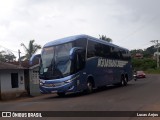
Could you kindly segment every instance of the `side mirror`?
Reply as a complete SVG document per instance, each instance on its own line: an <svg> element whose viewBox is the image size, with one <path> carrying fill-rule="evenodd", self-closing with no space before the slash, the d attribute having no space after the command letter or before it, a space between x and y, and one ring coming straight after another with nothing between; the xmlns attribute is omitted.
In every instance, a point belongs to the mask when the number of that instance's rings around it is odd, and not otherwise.
<svg viewBox="0 0 160 120"><path fill-rule="evenodd" d="M35 54L37 55L32 55L32 56L29 61L29 64L32 65L36 60L40 60L41 58L41 54Z"/></svg>
<svg viewBox="0 0 160 120"><path fill-rule="evenodd" d="M71 49L70 52L70 58L71 60L75 59L77 53L80 52L85 51L83 48L79 47L75 47Z"/></svg>

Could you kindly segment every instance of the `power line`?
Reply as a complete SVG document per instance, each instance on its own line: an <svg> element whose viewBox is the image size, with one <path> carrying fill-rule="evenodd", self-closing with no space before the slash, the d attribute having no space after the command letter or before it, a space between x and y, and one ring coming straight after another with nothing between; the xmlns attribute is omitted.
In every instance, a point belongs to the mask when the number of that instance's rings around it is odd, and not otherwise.
<svg viewBox="0 0 160 120"><path fill-rule="evenodd" d="M17 52L17 51L12 50L1 45L0 46L1 47L5 49L13 52Z"/></svg>
<svg viewBox="0 0 160 120"><path fill-rule="evenodd" d="M145 43L147 44L142 44L138 47L141 47L143 49L147 49L147 48L152 46L151 43Z"/></svg>
<svg viewBox="0 0 160 120"><path fill-rule="evenodd" d="M6 47L4 47L4 46L0 45L0 47L1 47L7 50L7 51L11 52L11 53L13 54L13 53L17 53L18 54L19 52L18 51L12 50ZM22 53L22 54L25 54L25 53ZM14 52L12 53L12 52Z"/></svg>
<svg viewBox="0 0 160 120"><path fill-rule="evenodd" d="M152 22L156 20L155 18L158 16L156 14L153 18L152 16L152 20L151 18L147 23L145 23L136 29L132 32L122 39L120 40L123 41L127 40L127 38L135 34L141 30L149 26L147 24Z"/></svg>

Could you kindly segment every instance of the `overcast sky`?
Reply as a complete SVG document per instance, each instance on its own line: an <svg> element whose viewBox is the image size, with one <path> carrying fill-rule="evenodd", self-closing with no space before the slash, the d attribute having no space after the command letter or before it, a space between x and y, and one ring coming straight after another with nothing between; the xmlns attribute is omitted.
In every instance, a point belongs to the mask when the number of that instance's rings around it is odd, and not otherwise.
<svg viewBox="0 0 160 120"><path fill-rule="evenodd" d="M42 45L42 46L46 43L53 40L69 36L80 34L86 34L98 38L101 34L105 35L113 40L113 43L129 49L143 49L151 46L150 40L160 39L160 0L0 0L0 47L5 47L11 49L13 53L17 56L16 50L17 52L19 48L23 54L24 52L23 47L19 44L23 43L27 45L30 40L35 39L36 43Z"/></svg>

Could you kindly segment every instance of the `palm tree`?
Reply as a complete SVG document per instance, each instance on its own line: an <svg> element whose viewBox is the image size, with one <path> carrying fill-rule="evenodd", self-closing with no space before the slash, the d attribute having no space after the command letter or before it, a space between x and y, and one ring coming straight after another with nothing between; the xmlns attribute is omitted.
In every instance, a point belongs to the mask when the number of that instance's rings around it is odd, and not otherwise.
<svg viewBox="0 0 160 120"><path fill-rule="evenodd" d="M107 35L99 35L99 39L104 40L108 42L112 42L112 39L107 37L105 36Z"/></svg>
<svg viewBox="0 0 160 120"><path fill-rule="evenodd" d="M23 55L21 58L23 60L29 60L32 56L34 54L40 49L41 49L41 46L36 44L34 44L35 40L30 40L28 46L28 48L26 47L27 46L22 43L21 42L21 46L23 46L26 53L24 57Z"/></svg>

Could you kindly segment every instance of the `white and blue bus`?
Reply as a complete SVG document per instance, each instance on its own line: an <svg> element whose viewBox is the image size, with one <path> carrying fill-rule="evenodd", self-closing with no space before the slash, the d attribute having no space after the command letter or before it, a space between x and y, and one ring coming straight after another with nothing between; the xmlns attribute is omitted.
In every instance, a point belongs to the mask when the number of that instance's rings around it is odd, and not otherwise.
<svg viewBox="0 0 160 120"><path fill-rule="evenodd" d="M40 93L56 93L60 96L64 96L65 94L70 92L74 93L83 91L87 91L89 93L93 91L93 89L103 86L114 84L118 84L124 86L128 84L126 83L132 79L132 73L131 56L129 50L126 49L105 41L86 35L76 35L78 36L73 36L53 41L45 44L42 50L40 57L40 70L39 74L40 82Z"/></svg>

